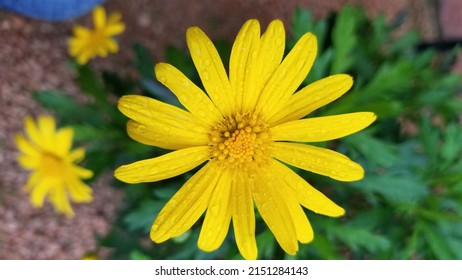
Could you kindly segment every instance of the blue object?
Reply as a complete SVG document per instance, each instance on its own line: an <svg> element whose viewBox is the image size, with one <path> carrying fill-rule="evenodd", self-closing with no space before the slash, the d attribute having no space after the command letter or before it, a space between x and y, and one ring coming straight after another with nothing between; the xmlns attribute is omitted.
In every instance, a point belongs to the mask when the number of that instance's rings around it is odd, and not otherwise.
<svg viewBox="0 0 462 280"><path fill-rule="evenodd" d="M80 16L90 11L97 5L103 2L105 0L0 0L0 8L14 12L37 19L53 21L60 21L69 20Z"/></svg>

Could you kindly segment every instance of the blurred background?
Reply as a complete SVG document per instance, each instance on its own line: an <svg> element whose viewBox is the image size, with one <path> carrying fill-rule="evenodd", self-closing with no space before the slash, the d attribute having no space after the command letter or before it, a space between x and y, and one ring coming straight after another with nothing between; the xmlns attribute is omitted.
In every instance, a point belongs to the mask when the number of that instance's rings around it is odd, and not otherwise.
<svg viewBox="0 0 462 280"><path fill-rule="evenodd" d="M345 259L462 259L462 165L461 161L462 141L460 114L460 78L462 64L456 42L462 40L462 1L456 0L325 0L218 0L184 1L139 0L135 1L110 0L103 2L106 11L119 11L127 30L118 37L120 52L92 60L87 66L74 66L68 54L68 41L76 24L92 26L91 10L66 20L52 21L22 14L5 5L0 12L0 259L67 259L96 258L124 259L177 258L239 258L231 233L221 248L210 255L196 249L197 227L181 238L156 246L149 239L149 228L160 208L183 182L185 177L169 180L156 186L130 186L115 182L112 173L115 167L132 159L148 158L162 152L139 147L114 146L109 152L128 150L132 154L92 162L92 156L98 157L98 141L109 143L134 142L124 135L123 121L106 119L87 127L72 106L83 106L96 113L101 106L92 95L100 82L110 104L125 93L142 93L169 101L171 97L155 81L151 68L156 62L169 61L193 78L195 74L186 48L185 35L187 27L200 26L217 45L221 53L226 53L243 23L250 18L259 19L263 29L272 19L281 18L289 36L288 45L306 31L316 32L322 45L307 83L336 72L352 74L356 82L353 92L367 94L350 97L320 113L325 114L371 110L379 114L379 121L368 131L334 144L336 149L347 154L365 166L368 175L362 182L348 184L338 183L300 172L308 181L346 209L347 217L335 220L307 213L315 231L315 242L302 246L296 258ZM44 113L55 115L60 125L77 125L76 143L89 149L85 165L98 174L90 183L95 193L92 204L72 204L76 214L72 220L55 212L48 202L40 209L32 208L23 187L29 174L16 163L17 150L14 144L14 134L23 131L23 119L27 116L37 116ZM292 258L284 254L263 226L258 233L260 258ZM93 128L105 125L121 134L108 139Z"/></svg>

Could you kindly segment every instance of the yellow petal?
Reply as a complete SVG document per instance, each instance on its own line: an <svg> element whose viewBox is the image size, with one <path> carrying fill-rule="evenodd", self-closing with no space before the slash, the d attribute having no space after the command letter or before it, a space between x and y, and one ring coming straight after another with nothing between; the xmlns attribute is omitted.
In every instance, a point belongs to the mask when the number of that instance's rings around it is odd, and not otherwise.
<svg viewBox="0 0 462 280"><path fill-rule="evenodd" d="M333 178L340 181L355 181L364 178L364 171L362 167L345 156L334 151L326 149L308 145L292 143L274 142L273 156L282 161L299 168L312 172Z"/></svg>
<svg viewBox="0 0 462 280"><path fill-rule="evenodd" d="M119 12L112 12L112 14L111 12L107 21L107 24L110 25L117 24L121 21L122 17L121 13Z"/></svg>
<svg viewBox="0 0 462 280"><path fill-rule="evenodd" d="M52 151L55 149L56 145L56 127L55 120L50 116L40 116L38 119L38 129L41 136L41 140L42 142L40 144L44 149L48 151Z"/></svg>
<svg viewBox="0 0 462 280"><path fill-rule="evenodd" d="M87 63L91 58L93 58L94 55L92 55L87 51L82 52L80 55L78 55L76 59L77 59L77 63L81 65L83 65Z"/></svg>
<svg viewBox="0 0 462 280"><path fill-rule="evenodd" d="M30 117L26 117L24 121L24 125L27 135L34 144L39 147L43 148L42 143L43 143L43 139L41 134L34 120Z"/></svg>
<svg viewBox="0 0 462 280"><path fill-rule="evenodd" d="M96 29L102 29L105 27L106 23L106 13L103 7L102 6L98 6L94 8L93 13L93 20L95 28Z"/></svg>
<svg viewBox="0 0 462 280"><path fill-rule="evenodd" d="M201 133L197 133L190 131L153 123L155 125L149 126L130 120L127 124L127 134L133 139L143 144L150 145L173 150L196 146L205 146L209 143L208 135Z"/></svg>
<svg viewBox="0 0 462 280"><path fill-rule="evenodd" d="M55 187L51 188L49 198L54 207L56 212L62 213L69 217L73 217L74 216L74 212L71 206L63 185L56 185Z"/></svg>
<svg viewBox="0 0 462 280"><path fill-rule="evenodd" d="M278 124L302 118L315 110L339 98L350 89L353 84L353 80L352 77L344 74L338 74L320 80L308 85L293 95L292 95L279 112L269 119L268 122L274 124Z"/></svg>
<svg viewBox="0 0 462 280"><path fill-rule="evenodd" d="M50 191L52 187L51 182L49 180L43 179L40 181L32 188L30 196L30 200L31 204L35 207L42 207L45 197Z"/></svg>
<svg viewBox="0 0 462 280"><path fill-rule="evenodd" d="M332 116L305 119L292 121L278 125L272 128L271 127L272 139L274 141L284 141L307 142L316 142L337 139L352 134L365 128L375 121L376 115L370 112L358 112L356 113L344 114Z"/></svg>
<svg viewBox="0 0 462 280"><path fill-rule="evenodd" d="M230 56L229 77L231 87L234 98L234 104L240 112L242 109L244 96L248 94L245 90L246 84L254 82L250 78L248 74L254 66L254 62L255 56L259 47L260 39L260 26L258 21L254 19L250 19L244 24L240 30L234 42Z"/></svg>
<svg viewBox="0 0 462 280"><path fill-rule="evenodd" d="M77 25L73 27L74 37L88 37L91 32L91 30L82 26Z"/></svg>
<svg viewBox="0 0 462 280"><path fill-rule="evenodd" d="M72 172L80 178L83 179L88 179L92 177L93 177L93 171L88 169L83 168L79 166L74 165L73 167L72 165Z"/></svg>
<svg viewBox="0 0 462 280"><path fill-rule="evenodd" d="M42 158L33 156L25 155L23 154L18 157L18 162L24 169L28 170L35 169L41 166L41 159Z"/></svg>
<svg viewBox="0 0 462 280"><path fill-rule="evenodd" d="M107 50L109 52L114 53L118 52L119 48L117 42L113 39L108 39L106 42L107 46L106 44Z"/></svg>
<svg viewBox="0 0 462 280"><path fill-rule="evenodd" d="M249 70L247 79L246 80L243 98L243 111L250 111L254 109L257 101L263 88L269 79L280 64L284 53L285 45L285 32L283 23L279 20L274 20L269 25L267 29L262 36L260 42L258 49L255 48L256 55L256 59L251 59L248 63L253 63Z"/></svg>
<svg viewBox="0 0 462 280"><path fill-rule="evenodd" d="M67 128L62 128L58 130L55 137L56 137L56 143L54 151L60 156L64 157L68 154L70 150L72 145L73 137L74 133L72 128L66 127Z"/></svg>
<svg viewBox="0 0 462 280"><path fill-rule="evenodd" d="M261 94L256 108L263 113L266 118L270 118L282 108L290 97L300 85L307 75L314 61L317 50L317 41L315 35L308 33L303 35L282 62L268 81Z"/></svg>
<svg viewBox="0 0 462 280"><path fill-rule="evenodd" d="M178 150L155 158L139 161L134 163L122 166L115 170L115 177L120 180L127 183L131 183L152 182L162 180L176 176L191 170L205 161L210 158L208 146L202 146L200 147L195 147Z"/></svg>
<svg viewBox="0 0 462 280"><path fill-rule="evenodd" d="M306 215L297 199L294 196L293 192L285 185L281 185L284 186L280 193L281 193L281 197L285 202L290 213L292 218L296 233L297 239L299 241L302 243L308 243L312 241L314 237L313 230Z"/></svg>
<svg viewBox="0 0 462 280"><path fill-rule="evenodd" d="M16 146L20 151L20 152L29 156L30 157L32 157L39 158L40 154L36 147L35 147L25 139L23 135L19 134L15 135L15 142Z"/></svg>
<svg viewBox="0 0 462 280"><path fill-rule="evenodd" d="M78 163L79 162L85 157L85 149L83 148L78 148L73 150L72 150L67 157L68 162Z"/></svg>
<svg viewBox="0 0 462 280"><path fill-rule="evenodd" d="M281 193L276 184L274 175L269 174L262 170L258 170L255 184L251 185L252 194L255 204L263 219L270 229L283 250L289 254L293 255L298 251L298 246L296 230L293 222L291 214L285 202L281 198Z"/></svg>
<svg viewBox="0 0 462 280"><path fill-rule="evenodd" d="M171 65L166 63L160 63L155 66L155 72L157 79L174 93L184 107L197 117L204 121L207 125L212 126L222 119L221 113L204 92L177 69Z"/></svg>
<svg viewBox="0 0 462 280"><path fill-rule="evenodd" d="M232 180L229 171L223 170L213 193L210 199L205 217L198 240L198 247L203 250L209 252L215 250L220 247L228 232L231 218L231 186Z"/></svg>
<svg viewBox="0 0 462 280"><path fill-rule="evenodd" d="M250 260L256 259L258 254L255 236L255 213L251 190L254 180L245 173L243 172L234 172L232 188L232 205L233 213L232 215L234 232L236 241L239 251L244 258Z"/></svg>
<svg viewBox="0 0 462 280"><path fill-rule="evenodd" d="M75 57L79 55L82 49L82 46L75 43L71 40L69 44L69 47L68 52L70 56Z"/></svg>
<svg viewBox="0 0 462 280"><path fill-rule="evenodd" d="M98 55L98 56L102 57L106 57L108 53L108 50L101 45L102 46L100 46L96 49L95 50Z"/></svg>
<svg viewBox="0 0 462 280"><path fill-rule="evenodd" d="M210 39L207 36L199 27L192 27L188 29L186 34L188 47L195 66L198 72L205 89L213 102L223 115L228 116L234 111L230 85L225 69L217 51Z"/></svg>
<svg viewBox="0 0 462 280"><path fill-rule="evenodd" d="M306 208L316 213L332 217L338 217L344 215L345 211L339 206L313 187L302 178L289 168L283 164L277 161L274 161L274 173L280 175L280 178L291 190L295 199Z"/></svg>
<svg viewBox="0 0 462 280"><path fill-rule="evenodd" d="M192 133L198 136L201 134L206 135L209 131L205 125L200 120L190 113L176 107L156 100L148 97L137 95L125 95L118 101L118 108L123 114L137 122L156 129L162 129L167 133L170 131L183 131L185 134ZM199 139L205 138L203 136ZM177 133L173 133L175 136Z"/></svg>
<svg viewBox="0 0 462 280"><path fill-rule="evenodd" d="M87 203L92 201L93 199L92 194L93 190L87 185L82 182L78 179L74 177L72 178L66 178L66 184L68 191L69 194L72 200L78 203Z"/></svg>
<svg viewBox="0 0 462 280"><path fill-rule="evenodd" d="M153 241L159 243L173 237L179 236L187 230L196 222L206 209L209 204L210 198L216 186L221 174L214 164L209 163L201 169L189 179L161 210L153 224L150 235Z"/></svg>
<svg viewBox="0 0 462 280"><path fill-rule="evenodd" d="M124 24L120 22L121 17L120 13L112 13L109 17L107 24L104 29L104 32L108 37L118 35L125 31L125 26Z"/></svg>

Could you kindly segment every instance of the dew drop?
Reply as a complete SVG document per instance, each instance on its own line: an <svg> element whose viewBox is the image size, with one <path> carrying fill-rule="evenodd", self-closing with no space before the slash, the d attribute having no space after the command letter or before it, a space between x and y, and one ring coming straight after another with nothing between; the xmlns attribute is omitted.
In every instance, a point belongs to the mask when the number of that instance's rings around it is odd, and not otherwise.
<svg viewBox="0 0 462 280"><path fill-rule="evenodd" d="M176 207L178 203L178 201L174 199L170 199L169 204L172 208L176 208Z"/></svg>
<svg viewBox="0 0 462 280"><path fill-rule="evenodd" d="M210 78L209 72L207 71L203 71L202 73L202 77L201 77L204 81L208 81Z"/></svg>
<svg viewBox="0 0 462 280"><path fill-rule="evenodd" d="M278 47L282 45L283 41L283 39L282 41L279 37L275 42L275 46Z"/></svg>
<svg viewBox="0 0 462 280"><path fill-rule="evenodd" d="M165 84L167 82L167 78L165 76L161 76L160 75L159 80L162 84Z"/></svg>
<svg viewBox="0 0 462 280"><path fill-rule="evenodd" d="M214 204L214 205L209 206L209 209L211 213L215 216L219 215L219 212L220 208L218 204Z"/></svg>

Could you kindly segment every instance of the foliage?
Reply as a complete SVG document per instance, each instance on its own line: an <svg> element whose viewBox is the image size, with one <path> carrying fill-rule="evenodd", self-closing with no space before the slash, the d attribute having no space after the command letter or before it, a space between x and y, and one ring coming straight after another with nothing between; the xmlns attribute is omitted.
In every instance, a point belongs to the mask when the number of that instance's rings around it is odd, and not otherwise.
<svg viewBox="0 0 462 280"><path fill-rule="evenodd" d="M462 111L462 101L455 96L460 89L460 77L450 73L454 53L441 54L432 49L420 50L416 48L420 40L419 34L411 31L398 38L393 35L397 24L388 24L382 16L369 20L361 9L346 5L340 12L322 20L315 20L309 10L296 9L291 27L292 38L287 43L290 48L306 31L317 34L319 52L313 68L304 84L338 73L349 73L355 80L354 87L344 97L312 114L325 115L359 111L374 111L380 119L368 129L337 141L323 143L351 157L365 168L366 176L363 180L350 183L338 182L300 170L299 174L347 210L347 215L339 220L307 212L316 235L313 243L301 245L297 256L285 255L264 223L257 215L257 239L260 259L462 259L462 132L457 113ZM62 92L50 91L37 92L35 96L40 103L53 111L64 124L75 126L76 140L87 147L88 152L86 165L98 173L129 162L162 154L160 149L139 144L128 138L125 132L126 119L116 109L115 100L123 94L137 92L180 106L172 94L158 83L153 75L153 61L148 50L139 44L133 47L136 57L134 66L140 76L136 80L123 77L114 72L98 72L88 66L74 66L77 74L76 82L89 97L89 101L81 104L74 101ZM125 201L111 232L99 240L101 246L113 248L112 259L240 259L231 229L221 249L211 253L202 252L195 246L201 225L196 225L184 235L162 244L153 244L149 239L150 226L160 209L192 173L160 182L138 185L123 185L119 182L113 182L125 191ZM167 60L200 85L200 81L189 56L180 50L171 47L166 50ZM221 42L217 46L224 60L229 56L230 44Z"/></svg>

